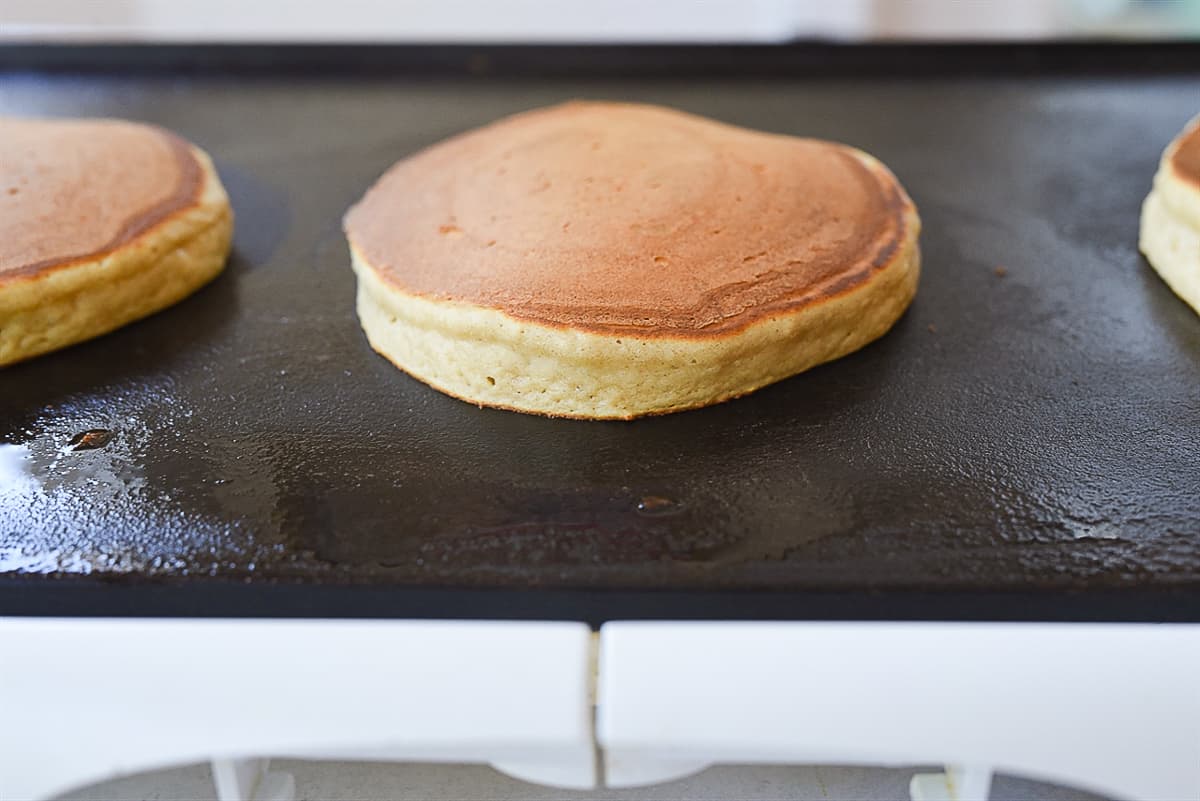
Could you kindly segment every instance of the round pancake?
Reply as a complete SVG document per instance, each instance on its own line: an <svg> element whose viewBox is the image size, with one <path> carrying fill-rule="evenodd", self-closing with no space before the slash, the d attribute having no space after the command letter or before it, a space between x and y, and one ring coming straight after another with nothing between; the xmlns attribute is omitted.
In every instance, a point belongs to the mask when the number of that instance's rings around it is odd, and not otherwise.
<svg viewBox="0 0 1200 801"><path fill-rule="evenodd" d="M1200 314L1200 117L1196 117L1165 150L1154 178L1153 188L1143 204L1139 247L1155 270L1179 297Z"/></svg>
<svg viewBox="0 0 1200 801"><path fill-rule="evenodd" d="M98 336L177 302L219 274L229 252L233 219L226 194L207 155L169 132L152 126L112 120L0 119L0 367Z"/></svg>
<svg viewBox="0 0 1200 801"><path fill-rule="evenodd" d="M751 131L664 108L642 105L577 102L520 114L446 141L394 165L347 214L345 228L359 285L357 307L370 344L404 371L447 393L476 403L554 416L625 419L698 407L733 398L860 348L889 330L915 294L919 268L917 210L889 171L871 156L843 145Z"/></svg>

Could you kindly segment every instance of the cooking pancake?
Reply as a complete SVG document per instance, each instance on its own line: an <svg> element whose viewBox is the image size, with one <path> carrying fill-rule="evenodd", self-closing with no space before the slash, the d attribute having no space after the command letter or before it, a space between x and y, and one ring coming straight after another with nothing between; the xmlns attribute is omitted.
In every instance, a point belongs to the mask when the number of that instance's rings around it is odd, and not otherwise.
<svg viewBox="0 0 1200 801"><path fill-rule="evenodd" d="M43 120L0 118L0 366L9 364L98 336L177 302L216 276L225 264L232 232L232 215L226 195L208 156L168 131L150 126L114 120Z"/></svg>
<svg viewBox="0 0 1200 801"><path fill-rule="evenodd" d="M1152 266L1178 296L1200 314L1200 116L1192 121L1164 152L1154 179L1153 188L1143 204L1140 234L1140 249Z"/></svg>
<svg viewBox="0 0 1200 801"><path fill-rule="evenodd" d="M918 217L914 206L890 172L873 157L845 145L746 130L665 108L642 105L576 102L520 114L440 143L393 166L346 215L345 228L358 281L358 314L371 346L402 369L439 390L478 404L563 417L624 418L689 409L733 398L856 350L886 332L911 302L919 278Z"/></svg>

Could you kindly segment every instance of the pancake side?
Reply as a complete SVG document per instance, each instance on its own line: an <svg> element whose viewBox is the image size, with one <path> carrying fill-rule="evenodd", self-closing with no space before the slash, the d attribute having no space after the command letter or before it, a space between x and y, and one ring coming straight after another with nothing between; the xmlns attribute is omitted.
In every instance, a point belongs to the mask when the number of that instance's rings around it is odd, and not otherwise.
<svg viewBox="0 0 1200 801"><path fill-rule="evenodd" d="M1153 187L1142 207L1139 247L1153 268L1179 297L1200 315L1200 118L1196 118L1165 150L1154 179Z"/></svg>
<svg viewBox="0 0 1200 801"><path fill-rule="evenodd" d="M0 367L95 337L175 303L215 277L223 267L229 251L233 219L226 194L207 155L165 131L129 123L33 121L45 137L36 159L29 159L18 137L10 137L12 127L28 121L0 122L1 179L18 192L0 189L7 209L0 227L13 236L0 243ZM147 174L137 178L143 160L100 165L95 172L88 172L89 159L103 153L133 155L124 148L133 141L142 148ZM95 131L121 131L119 148L90 148L85 144ZM117 185L93 186L92 182L114 175ZM60 127L71 134L66 141L50 135ZM66 155L61 165L54 161L55 146ZM23 219L23 226L14 227L13 219ZM138 135L124 138L130 128Z"/></svg>
<svg viewBox="0 0 1200 801"><path fill-rule="evenodd" d="M622 336L530 322L493 309L455 301L441 301L395 290L353 249L352 260L358 279L357 312L371 346L400 369L446 394L480 405L558 417L586 419L629 419L696 408L732 399L857 350L887 332L910 304L918 284L920 259L916 240L917 222L914 215L909 230L913 232L885 266L856 287L793 311L784 311L722 336L701 338Z"/></svg>

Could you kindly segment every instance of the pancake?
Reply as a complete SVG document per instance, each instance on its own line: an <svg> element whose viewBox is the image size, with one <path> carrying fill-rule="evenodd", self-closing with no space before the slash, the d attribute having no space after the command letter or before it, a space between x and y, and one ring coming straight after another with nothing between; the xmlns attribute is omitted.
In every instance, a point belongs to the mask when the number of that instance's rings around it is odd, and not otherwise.
<svg viewBox="0 0 1200 801"><path fill-rule="evenodd" d="M479 404L553 416L625 419L704 406L742 395L858 349L886 332L908 306L916 290L919 268L917 210L890 172L873 157L845 145L751 131L665 108L626 104L574 102L511 117L443 142L394 165L345 216L345 229L358 282L357 311L371 346L407 373L446 393Z"/></svg>
<svg viewBox="0 0 1200 801"><path fill-rule="evenodd" d="M217 276L229 253L233 219L226 194L207 155L168 131L150 126L114 120L48 120L0 118L0 367L95 337L175 303Z"/></svg>
<svg viewBox="0 0 1200 801"><path fill-rule="evenodd" d="M1200 314L1200 116L1192 121L1164 152L1154 179L1152 190L1143 204L1139 247L1153 268L1179 297Z"/></svg>

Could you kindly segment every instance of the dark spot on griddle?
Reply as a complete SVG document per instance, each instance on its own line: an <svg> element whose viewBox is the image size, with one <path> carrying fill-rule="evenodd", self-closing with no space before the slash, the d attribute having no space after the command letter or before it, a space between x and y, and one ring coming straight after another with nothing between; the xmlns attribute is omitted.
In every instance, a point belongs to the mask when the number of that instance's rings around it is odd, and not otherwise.
<svg viewBox="0 0 1200 801"><path fill-rule="evenodd" d="M109 429L89 429L79 433L72 437L68 444L72 450L77 451L100 449L108 445L114 437L114 433Z"/></svg>
<svg viewBox="0 0 1200 801"><path fill-rule="evenodd" d="M472 74L479 75L483 75L489 73L492 68L491 57L484 53L473 53L469 58L467 62L467 68Z"/></svg>
<svg viewBox="0 0 1200 801"><path fill-rule="evenodd" d="M647 516L664 516L676 513L680 510L680 505L674 500L668 497L653 495L649 495L641 498L637 505L637 509L640 514Z"/></svg>

